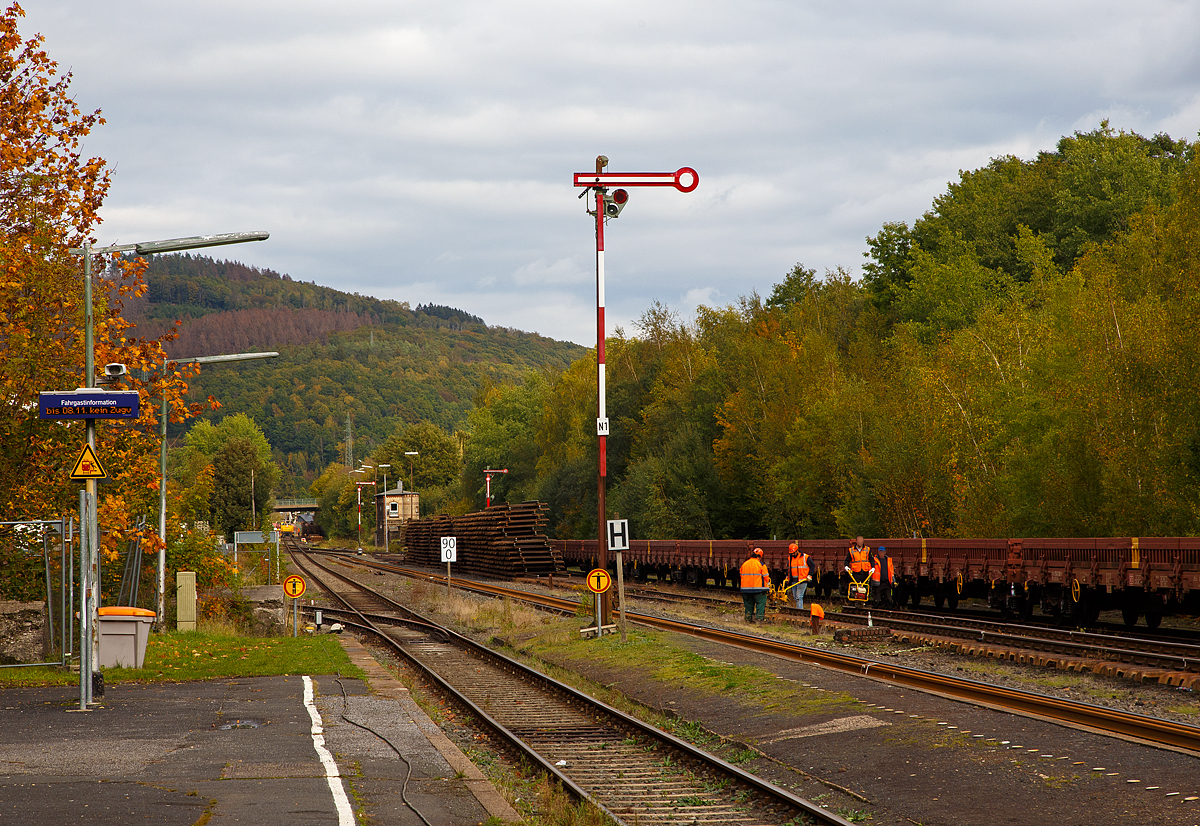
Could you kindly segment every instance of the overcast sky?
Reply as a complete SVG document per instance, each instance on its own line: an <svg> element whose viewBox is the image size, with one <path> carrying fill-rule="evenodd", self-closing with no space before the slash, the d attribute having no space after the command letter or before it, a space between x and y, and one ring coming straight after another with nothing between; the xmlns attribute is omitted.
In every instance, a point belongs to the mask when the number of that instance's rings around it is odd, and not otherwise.
<svg viewBox="0 0 1200 826"><path fill-rule="evenodd" d="M752 291L765 295L798 261L821 272L841 265L858 274L866 241L885 221L916 219L957 174L1005 153L1028 158L1074 130L1092 130L1106 116L1115 128L1194 139L1200 126L1200 4L1193 2L860 2L493 0L455 2L254 0L166 3L159 0L27 0L22 34L44 33L49 55L74 73L73 93L83 109L101 109L108 122L89 137L85 152L106 158L115 172L97 238L105 244L254 229L270 230L271 240L215 253L337 289L411 302L450 304L502 325L595 345L594 231L571 179L605 153L613 171L668 171L691 165L701 176L696 191L640 190L607 231L607 300L610 323L627 329L656 298L689 318L697 304L725 305Z"/></svg>

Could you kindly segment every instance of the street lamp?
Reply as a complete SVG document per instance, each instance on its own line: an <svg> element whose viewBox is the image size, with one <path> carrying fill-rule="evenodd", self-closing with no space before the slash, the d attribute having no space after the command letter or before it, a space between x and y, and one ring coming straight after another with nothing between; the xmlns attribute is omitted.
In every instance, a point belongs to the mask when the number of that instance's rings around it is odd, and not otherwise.
<svg viewBox="0 0 1200 826"><path fill-rule="evenodd" d="M164 621L165 607L166 530L167 498L167 435L168 405L165 391L161 400L160 435L159 536L161 542L158 561L157 588L157 614L156 621L161 628ZM272 358L278 357L278 352L262 352L194 357L174 360L178 364L192 363L199 364L212 364ZM166 367L170 360L164 358L163 371L165 379Z"/></svg>
<svg viewBox="0 0 1200 826"><path fill-rule="evenodd" d="M96 514L96 479L88 479L85 484L85 506L79 515L83 542L81 549L81 578L86 602L85 623L91 644L81 644L80 678L82 707L92 700L92 687L97 671L99 639L98 613L100 605L99 574L98 521ZM92 285L92 256L128 252L145 255L264 240L270 237L268 232L260 231L187 237L122 245L114 245L94 250L86 240L82 247L69 249L70 254L83 256L84 266L85 342L84 388L95 387ZM95 420L89 417L86 421L86 443L94 452L96 444Z"/></svg>
<svg viewBox="0 0 1200 826"><path fill-rule="evenodd" d="M415 457L419 455L419 451L406 451L404 455L410 457L410 491L409 492L411 493L413 489L413 465L414 459L411 457Z"/></svg>

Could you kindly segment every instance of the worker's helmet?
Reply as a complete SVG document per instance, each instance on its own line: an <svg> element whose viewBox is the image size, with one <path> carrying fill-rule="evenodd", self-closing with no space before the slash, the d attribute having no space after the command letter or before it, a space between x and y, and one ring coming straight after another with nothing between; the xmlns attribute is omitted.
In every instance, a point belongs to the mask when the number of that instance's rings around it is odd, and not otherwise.
<svg viewBox="0 0 1200 826"><path fill-rule="evenodd" d="M753 552L757 556L761 557L763 556L763 552L761 548L755 548Z"/></svg>
<svg viewBox="0 0 1200 826"><path fill-rule="evenodd" d="M791 543L789 546L789 551L795 554L798 550L798 545L795 543Z"/></svg>

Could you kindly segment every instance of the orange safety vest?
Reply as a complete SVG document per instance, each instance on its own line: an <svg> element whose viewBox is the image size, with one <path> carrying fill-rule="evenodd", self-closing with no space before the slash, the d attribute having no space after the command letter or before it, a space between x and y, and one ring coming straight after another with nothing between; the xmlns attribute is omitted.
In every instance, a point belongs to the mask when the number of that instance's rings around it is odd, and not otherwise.
<svg viewBox="0 0 1200 826"><path fill-rule="evenodd" d="M865 546L860 550L853 546L849 547L849 553L851 560L850 568L852 573L857 573L869 570L871 566L869 558L870 553L870 549Z"/></svg>
<svg viewBox="0 0 1200 826"><path fill-rule="evenodd" d="M806 581L810 575L807 554L802 553L790 557L790 576L793 580L800 581Z"/></svg>
<svg viewBox="0 0 1200 826"><path fill-rule="evenodd" d="M872 576L872 580L877 583L881 581L882 567L881 561L877 556L874 561L875 565L875 572ZM892 559L889 555L887 558L887 582L890 584L894 583L894 576L892 563Z"/></svg>
<svg viewBox="0 0 1200 826"><path fill-rule="evenodd" d="M743 562L740 568L740 588L745 589L770 589L770 584L769 570L756 556Z"/></svg>

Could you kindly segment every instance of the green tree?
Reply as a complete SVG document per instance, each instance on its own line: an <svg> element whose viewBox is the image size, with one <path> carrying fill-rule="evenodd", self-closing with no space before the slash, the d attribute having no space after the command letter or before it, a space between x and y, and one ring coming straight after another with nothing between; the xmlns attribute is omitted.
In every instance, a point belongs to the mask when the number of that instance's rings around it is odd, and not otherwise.
<svg viewBox="0 0 1200 826"><path fill-rule="evenodd" d="M1192 157L1195 148L1186 141L1172 141L1164 135L1150 140L1131 132L1114 133L1106 119L1097 130L1062 138L1058 145L1058 154L1062 159L1059 188L1055 195L1054 236L1060 264L1075 260L1089 244L1098 244L1129 228L1129 218L1151 206L1167 206L1174 200L1175 187L1185 165Z"/></svg>
<svg viewBox="0 0 1200 826"><path fill-rule="evenodd" d="M253 443L246 438L232 438L223 445L213 460L213 490L211 506L215 528L227 537L231 537L235 531L256 529L265 519L264 510L270 501L270 490L262 486L263 465Z"/></svg>
<svg viewBox="0 0 1200 826"><path fill-rule="evenodd" d="M481 399L481 403L468 416L470 437L467 443L463 466L463 489L468 499L479 509L485 504L486 482L483 471L488 468L509 470L508 474L493 477L492 492L493 502L517 502L537 498L539 449L537 435L546 410L549 388L545 379L538 373L528 373L520 384L494 387Z"/></svg>
<svg viewBox="0 0 1200 826"><path fill-rule="evenodd" d="M345 490L354 488L348 469L343 465L335 463L328 466L311 487L311 495L319 501L319 507L315 516L317 522L328 537L347 537L353 535L354 529L350 521L350 517L341 504Z"/></svg>
<svg viewBox="0 0 1200 826"><path fill-rule="evenodd" d="M457 440L433 422L426 421L410 425L400 425L381 447L372 454L370 464L391 464L389 479L402 480L406 489L411 484L416 491L450 485L459 479L462 465ZM420 455L409 457L404 454L414 450Z"/></svg>

